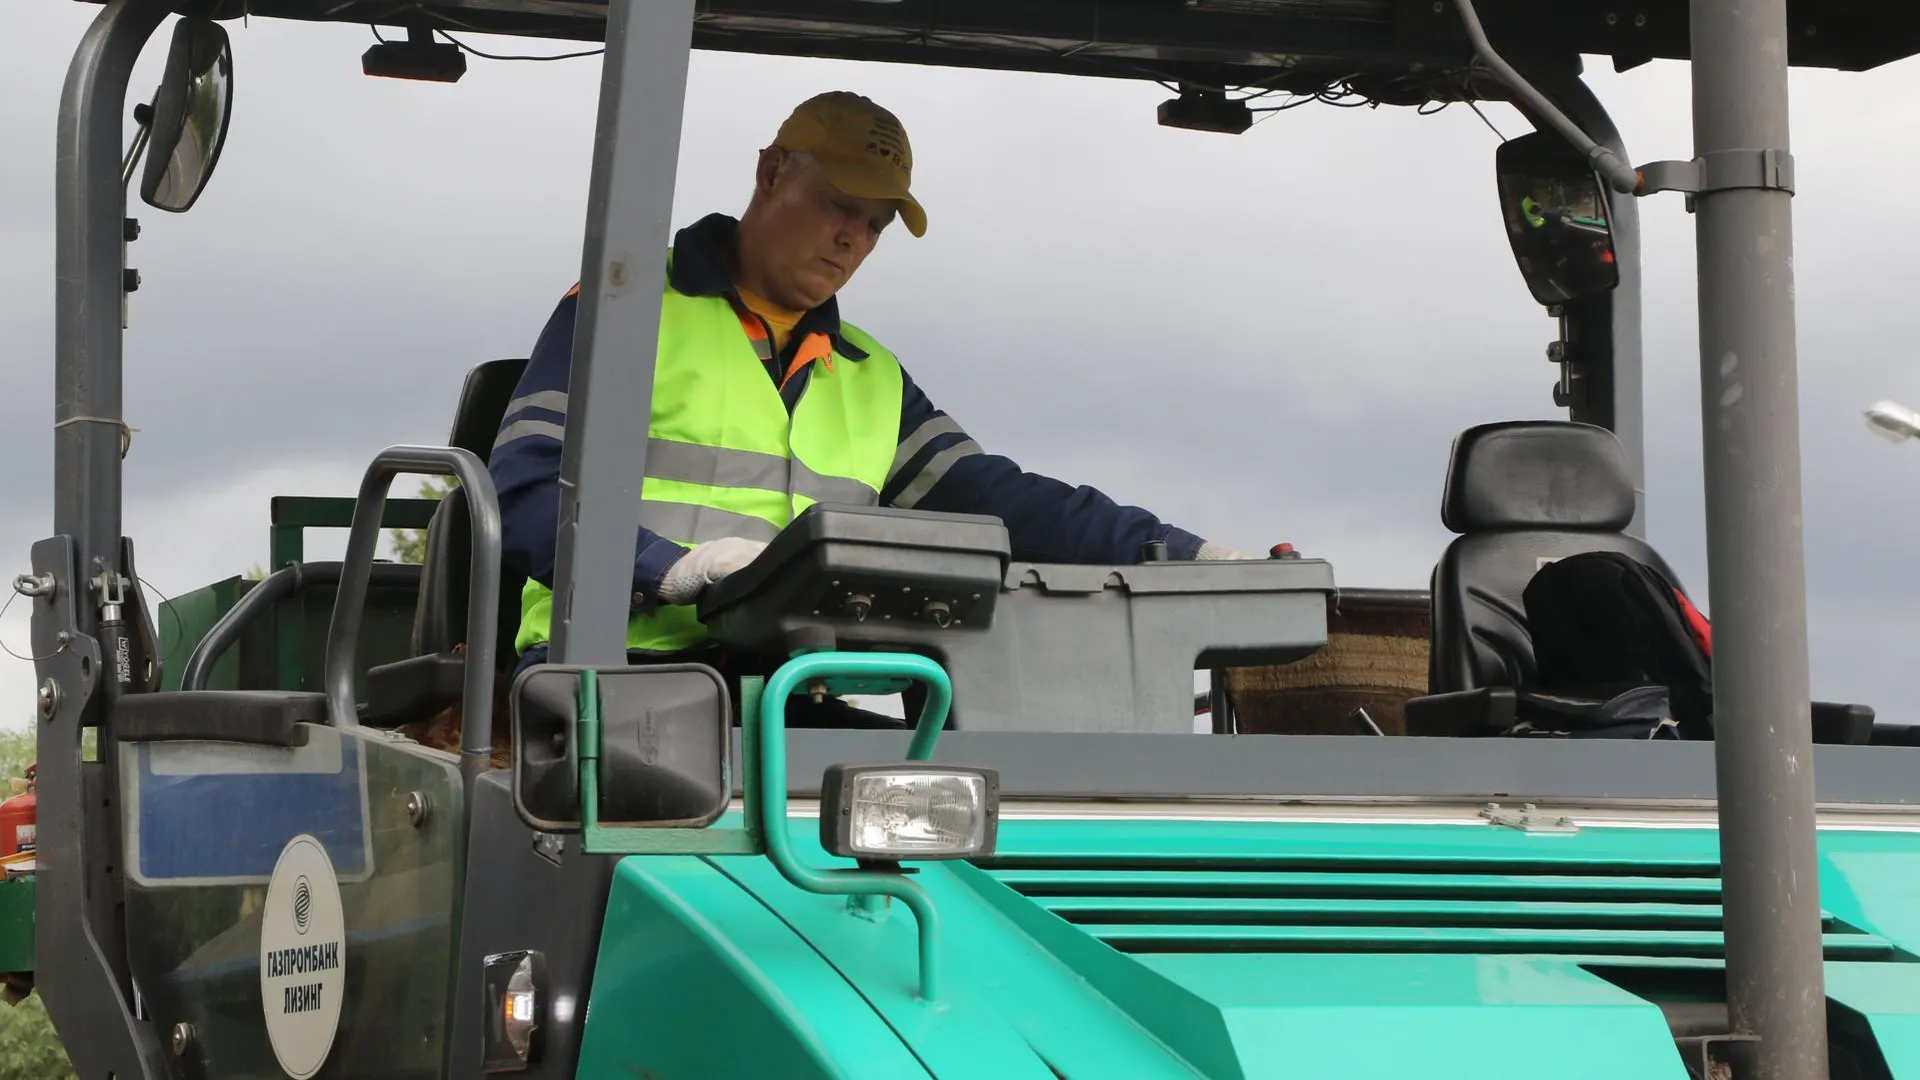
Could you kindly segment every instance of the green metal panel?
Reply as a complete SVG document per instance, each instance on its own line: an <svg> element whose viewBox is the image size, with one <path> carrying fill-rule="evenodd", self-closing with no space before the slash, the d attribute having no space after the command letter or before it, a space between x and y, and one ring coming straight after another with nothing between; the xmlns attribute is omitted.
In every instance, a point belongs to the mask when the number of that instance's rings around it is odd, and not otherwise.
<svg viewBox="0 0 1920 1080"><path fill-rule="evenodd" d="M1035 945L955 877L965 864L919 863L915 876L941 912L944 971L942 1000L930 1003L917 997L915 920L897 904L884 904L871 912L845 899L807 893L788 883L766 859L723 857L712 860L810 942L877 1009L937 1076L1050 1080L1057 1075L1155 1080L1209 1075L1180 1060L1123 1005L1091 991L1082 971ZM790 833L795 847L817 866L845 869L852 863L828 857L817 843L818 825L810 819L795 819Z"/></svg>
<svg viewBox="0 0 1920 1080"><path fill-rule="evenodd" d="M304 530L311 528L350 529L356 499L349 497L276 496L269 500L271 571L304 560ZM411 498L388 498L383 505L381 528L425 529L439 505L438 500Z"/></svg>
<svg viewBox="0 0 1920 1080"><path fill-rule="evenodd" d="M686 1034L620 1035L652 987L680 986L700 960L700 999L745 1004L756 1025L790 1028L743 1074L818 1075L827 1060L865 1073L865 1058L829 1043L853 1024L870 1040L895 1039L938 1077L1170 1077L1248 1080L1314 1075L1366 1078L1684 1078L1685 1070L1655 999L1692 1000L1724 970L1717 835L1709 828L1586 827L1564 834L1531 834L1490 824L1394 825L1104 819L1002 821L998 854L972 863L917 863L912 878L939 914L941 981L934 1001L918 994L916 920L897 903L855 901L803 891L763 856L640 857L622 863L624 906L610 911L596 987L614 988L618 1021L595 1026L589 1040L683 1046ZM1920 1080L1920 833L1824 830L1820 837L1830 996L1877 1045L1893 1080ZM815 818L787 817L788 850L818 872L851 868L820 849ZM703 1031L678 1001L659 1025ZM601 1054L590 1064L610 1067L652 1063ZM796 1047L809 1048L812 1064L788 1067Z"/></svg>
<svg viewBox="0 0 1920 1080"><path fill-rule="evenodd" d="M1689 903L1718 901L1720 886L1716 877L1586 876L1567 874L1500 875L1297 872L1182 870L1133 870L1110 872L1081 869L1054 870L999 870L994 877L1030 896L1122 895L1131 896L1270 896L1344 898L1410 896L1424 898L1494 897L1509 900L1546 901L1606 901L1628 896L1637 902Z"/></svg>
<svg viewBox="0 0 1920 1080"><path fill-rule="evenodd" d="M1916 867L1916 837L1904 834L1862 832L1823 836L1822 888L1824 905L1842 918L1882 934L1915 955L1920 953L1920 867ZM1825 965L1828 997L1859 1013L1870 1027L1893 1080L1920 1080L1920 964L1829 964Z"/></svg>
<svg viewBox="0 0 1920 1080"><path fill-rule="evenodd" d="M1104 852L1068 838L1089 833L1058 823L1033 822L1019 828L1020 844L1003 843L1000 856L983 862L1003 883L1123 951L1407 951L1697 958L1717 961L1724 956L1715 834L1706 830L1591 828L1569 834L1532 834L1490 826L1372 826L1269 823L1165 823L1162 828L1118 821L1104 830L1114 844ZM1912 959L1915 951L1869 929L1865 911L1825 914L1829 959ZM1891 842L1910 879L1915 872L1913 838L1891 834L1826 834L1830 867L1845 865L1850 845ZM1844 881L1836 878L1829 891L1845 900ZM1169 864L1195 867L1187 875Z"/></svg>
<svg viewBox="0 0 1920 1080"><path fill-rule="evenodd" d="M1920 965L1899 965L1827 963L1825 973L1828 997L1861 1015L1869 1025L1893 1080L1915 1080L1920 1077Z"/></svg>
<svg viewBox="0 0 1920 1080"><path fill-rule="evenodd" d="M1556 1076L1684 1076L1667 1027L1654 1004L1593 974L1587 967L1715 972L1723 967L1717 835L1709 829L1586 828L1567 834L1530 834L1500 826L1004 820L999 853L981 865L924 865L917 876L947 926L951 1018L968 1015L971 1046L993 1046L993 1023L1019 1025L1019 1014L1052 1017L1077 996L1121 1016L1158 1054L1134 1049L1123 1066L1101 1061L1079 1071L1052 1060L1067 1076L1163 1068L1245 1078L1336 1072L1344 1077L1406 1075L1409 1045L1418 1045L1420 1076L1534 1076L1551 1060ZM1899 998L1920 968L1920 834L1829 830L1821 835L1829 969L1883 971L1898 982L1874 997L1837 979L1834 994L1867 1017L1897 1078L1920 997ZM749 859L721 863L804 933L883 1011L911 1016L907 926L896 926L889 951L875 932L787 887ZM1049 993L1028 976L991 981L987 973L1033 966L1036 949L1073 977ZM930 1027L920 1036L895 1021L936 1070L959 1032ZM1061 1055L1092 1054L1113 1041L1078 1024ZM811 823L795 821L796 842Z"/></svg>
<svg viewBox="0 0 1920 1080"><path fill-rule="evenodd" d="M1127 869L1242 870L1338 872L1351 867L1373 872L1498 874L1502 873L1606 875L1717 880L1719 869L1717 837L1711 829L1671 828L1589 827L1570 833L1530 833L1489 824L1446 825L1314 823L1279 821L1160 821L1119 819L1095 821L1041 820L1006 822L1017 833L1017 843L1003 843L993 864L1010 869L1045 869L1073 861L1097 862L1125 854Z"/></svg>
<svg viewBox="0 0 1920 1080"><path fill-rule="evenodd" d="M1916 865L1916 845L1920 838L1910 834L1856 832L1843 834L1822 834L1822 894L1824 906L1841 919L1858 926L1871 928L1920 956L1920 865Z"/></svg>
<svg viewBox="0 0 1920 1080"><path fill-rule="evenodd" d="M1574 1080L1686 1080L1687 1074L1659 1008L1565 961L1502 957L1407 955L1316 955L1273 957L1172 955L1141 958L1141 964L1171 979L1217 1009L1236 1055L1236 1070L1215 1074L1258 1080L1314 1076L1359 1080L1492 1080L1496 1078Z"/></svg>
<svg viewBox="0 0 1920 1080"><path fill-rule="evenodd" d="M708 1080L927 1077L928 1072L847 983L818 953L756 900L700 859L686 856L625 857L616 869L594 972L590 1022L585 1026L578 1077L698 1077Z"/></svg>
<svg viewBox="0 0 1920 1080"><path fill-rule="evenodd" d="M35 878L29 877L0 877L0 973L24 973L35 971Z"/></svg>
<svg viewBox="0 0 1920 1080"><path fill-rule="evenodd" d="M324 692L325 644L338 589L331 586L309 586L275 604L272 621L277 634L277 689ZM413 623L417 606L416 587L369 587L356 648L355 689L357 700L364 700L366 669L411 657Z"/></svg>
<svg viewBox="0 0 1920 1080"><path fill-rule="evenodd" d="M286 691L324 691L322 674L325 642L336 590L330 587L303 590L274 608L275 647L271 680L261 684ZM309 528L350 528L355 498L280 496L270 499L270 572L304 560L304 533ZM364 693L364 680L359 671L410 656L415 594L411 590L369 589L360 635L359 662L356 666L356 693ZM381 514L381 528L426 528L439 503L431 499L388 498Z"/></svg>
<svg viewBox="0 0 1920 1080"><path fill-rule="evenodd" d="M1125 951L1217 951L1226 949L1287 952L1384 950L1488 954L1555 954L1719 957L1725 954L1722 934L1675 931L1562 931L1520 927L1476 928L1383 926L1203 926L1094 925L1083 928L1092 936ZM1826 954L1829 959L1894 959L1898 955L1886 942L1873 935L1824 935Z"/></svg>
<svg viewBox="0 0 1920 1080"><path fill-rule="evenodd" d="M1581 969L1573 960L1526 956L1436 955L1431 941L1379 942L1412 955L1329 955L1314 948L1294 956L1210 952L1205 941L1189 942L1190 956L1130 955L1098 940L1106 926L1075 926L967 864L920 864L914 876L941 912L946 992L934 1008L914 997L912 920L896 910L875 919L852 906L798 891L760 858L720 858L712 860L771 907L859 989L938 1075L947 1076L1054 1075L1029 1071L1044 1061L1061 1075L1253 1078L1306 1075L1405 1076L1409 1053L1388 1051L1381 1033L1412 1035L1424 1076L1532 1077L1546 1061L1579 1063L1555 1074L1578 1077L1685 1077L1670 1035L1657 1007ZM1091 844L1110 836L1109 855L1130 862L1160 847L1140 840L1177 829L1161 824L1003 822L1003 851L1015 861L1068 832ZM793 819L792 841L814 865L846 867L819 850L813 821ZM1214 824L1219 839L1274 827ZM1596 932L1564 935L1571 945L1593 951ZM1446 913L1448 907L1423 904L1400 909L1399 914ZM1364 846L1371 828L1349 826L1352 842ZM1645 947L1659 935L1635 933L1632 940ZM1478 834L1495 847L1504 842L1489 829ZM1653 917L1668 917L1670 905L1653 905ZM1695 934L1717 949L1717 933ZM1199 905L1217 918L1218 903ZM1177 913L1163 898L1160 914Z"/></svg>
<svg viewBox="0 0 1920 1080"><path fill-rule="evenodd" d="M1086 923L1156 923L1175 919L1192 923L1368 926L1406 924L1418 926L1467 928L1487 926L1577 930L1614 927L1625 929L1714 929L1720 925L1721 909L1718 904L1605 903L1465 901L1360 897L1305 899L1293 897L1217 897L1202 895L1162 897L1070 895L1040 900L1042 907L1072 921Z"/></svg>
<svg viewBox="0 0 1920 1080"><path fill-rule="evenodd" d="M162 602L156 608L154 630L163 662L161 690L170 692L178 690L188 657L210 629L253 584L236 576ZM233 649L217 662L209 674L207 689L218 690L239 688L240 650Z"/></svg>

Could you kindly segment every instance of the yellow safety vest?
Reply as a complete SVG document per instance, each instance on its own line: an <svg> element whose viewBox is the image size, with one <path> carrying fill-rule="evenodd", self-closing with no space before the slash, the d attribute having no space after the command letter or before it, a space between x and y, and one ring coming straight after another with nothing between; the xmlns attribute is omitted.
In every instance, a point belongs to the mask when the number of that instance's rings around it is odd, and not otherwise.
<svg viewBox="0 0 1920 1080"><path fill-rule="evenodd" d="M841 335L868 356L858 362L820 350L803 393L791 416L731 301L721 296L688 296L667 287L663 294L639 525L685 547L730 536L770 541L793 517L815 502L874 505L895 458L901 414L903 378L897 358L862 331L843 322ZM692 605L663 605L634 616L627 626L627 649L654 652L678 651L699 644L708 636ZM550 638L552 592L530 578L522 593L522 618L514 645L519 653Z"/></svg>

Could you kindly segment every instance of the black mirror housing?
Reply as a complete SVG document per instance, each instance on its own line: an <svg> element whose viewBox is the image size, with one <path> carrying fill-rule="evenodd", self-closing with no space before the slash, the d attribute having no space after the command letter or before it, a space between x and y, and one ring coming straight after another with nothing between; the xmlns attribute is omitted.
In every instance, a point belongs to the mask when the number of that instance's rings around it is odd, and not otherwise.
<svg viewBox="0 0 1920 1080"><path fill-rule="evenodd" d="M225 30L213 20L188 16L176 22L162 79L155 93L152 124L141 188L141 199L158 209L179 214L188 210L202 193L219 159L228 132L233 94L233 69L231 45Z"/></svg>
<svg viewBox="0 0 1920 1080"><path fill-rule="evenodd" d="M1610 193L1584 157L1555 132L1540 131L1505 142L1496 151L1496 169L1501 210L1512 251L1533 298L1544 306L1554 306L1612 290L1620 283L1610 220Z"/></svg>
<svg viewBox="0 0 1920 1080"><path fill-rule="evenodd" d="M732 794L730 694L720 673L700 663L595 668L599 697L599 823L609 826L702 828L713 823L727 810ZM543 664L530 667L513 682L510 699L513 748L513 787L516 810L529 826L554 833L581 830L581 764L577 725L583 666Z"/></svg>

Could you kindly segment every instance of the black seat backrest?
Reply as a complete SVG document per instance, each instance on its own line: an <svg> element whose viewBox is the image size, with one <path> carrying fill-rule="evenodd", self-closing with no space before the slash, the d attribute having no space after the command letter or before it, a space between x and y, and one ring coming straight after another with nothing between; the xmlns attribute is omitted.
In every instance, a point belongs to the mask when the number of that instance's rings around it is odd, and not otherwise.
<svg viewBox="0 0 1920 1080"><path fill-rule="evenodd" d="M415 616L413 650L416 656L448 652L465 640L471 549L467 500L457 486L437 509L429 525L419 599ZM482 363L468 374L456 409L448 444L468 450L486 462L527 360L507 359ZM505 671L515 661L512 644L519 622L519 599L526 577L502 564L501 601L497 620L497 665Z"/></svg>
<svg viewBox="0 0 1920 1080"><path fill-rule="evenodd" d="M1522 594L1530 579L1545 562L1587 551L1616 551L1653 566L1678 585L1679 579L1649 545L1623 531L1633 521L1635 496L1623 447L1612 433L1598 426L1558 421L1525 421L1488 424L1468 429L1455 440L1443 500L1442 521L1457 536L1444 553L1433 574L1433 614L1429 674L1432 694L1527 683L1536 675Z"/></svg>

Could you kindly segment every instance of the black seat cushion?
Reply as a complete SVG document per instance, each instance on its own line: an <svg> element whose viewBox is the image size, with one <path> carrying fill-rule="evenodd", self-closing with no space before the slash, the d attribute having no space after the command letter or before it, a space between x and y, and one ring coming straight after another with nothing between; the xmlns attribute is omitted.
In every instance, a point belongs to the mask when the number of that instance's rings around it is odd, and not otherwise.
<svg viewBox="0 0 1920 1080"><path fill-rule="evenodd" d="M470 371L462 387L448 444L468 450L484 460L488 460L502 421L528 363L527 359L502 359L482 363Z"/></svg>
<svg viewBox="0 0 1920 1080"><path fill-rule="evenodd" d="M1434 571L1430 691L1435 694L1528 683L1536 674L1523 601L1525 586L1545 562L1588 551L1618 551L1648 564L1677 582L1678 578L1650 545L1621 531L1633 520L1635 497L1623 448L1611 432L1592 425L1551 421L1518 421L1483 425L1466 430L1455 441L1443 498L1442 521L1460 537L1450 544Z"/></svg>
<svg viewBox="0 0 1920 1080"><path fill-rule="evenodd" d="M413 639L413 651L416 656L447 654L466 641L472 549L468 504L464 492L456 488L447 495L429 523ZM500 601L494 619L495 669L509 671L515 660L513 645L520 621L520 598L527 577L503 561L500 570Z"/></svg>
<svg viewBox="0 0 1920 1080"><path fill-rule="evenodd" d="M465 640L471 551L469 511L464 494L456 488L435 512L428 529L419 604L416 609L412 651L417 656L445 655ZM523 358L490 361L473 368L464 382L448 443L468 450L485 462L527 363ZM508 671L513 659L512 643L519 623L519 599L526 577L503 564L501 575L501 603L496 619L496 668Z"/></svg>
<svg viewBox="0 0 1920 1080"><path fill-rule="evenodd" d="M456 486L442 501L428 524L409 658L368 672L367 699L361 710L362 721L372 726L391 727L423 719L460 700L465 659L454 650L466 642L472 543L467 493ZM463 385L447 444L467 450L486 462L527 361L521 358L485 362L470 371ZM494 622L495 670L509 671L516 659L512 645L519 624L520 598L526 578L503 562L500 577L500 602Z"/></svg>
<svg viewBox="0 0 1920 1080"><path fill-rule="evenodd" d="M1457 538L1444 553L1434 576L1431 676L1431 692L1443 693L1489 686L1513 686L1531 682L1537 675L1523 600L1525 587L1544 562L1589 551L1616 551L1646 563L1675 581L1672 571L1649 545L1625 534L1541 531L1474 535Z"/></svg>
<svg viewBox="0 0 1920 1080"><path fill-rule="evenodd" d="M1455 441L1443 496L1442 522L1450 531L1463 535L1497 531L1548 529L1618 534L1631 523L1636 503L1624 448L1610 431L1593 425L1556 421L1516 421L1481 425L1464 431Z"/></svg>

